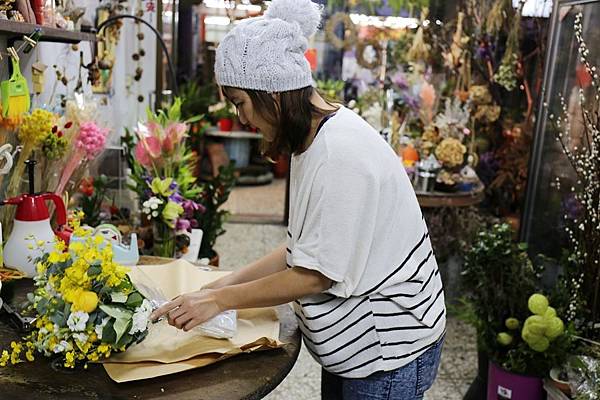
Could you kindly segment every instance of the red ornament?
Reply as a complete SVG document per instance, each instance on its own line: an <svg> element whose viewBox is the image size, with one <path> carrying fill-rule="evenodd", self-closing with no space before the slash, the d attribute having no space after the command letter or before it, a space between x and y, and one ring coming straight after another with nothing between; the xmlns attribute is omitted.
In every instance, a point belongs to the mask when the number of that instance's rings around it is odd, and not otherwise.
<svg viewBox="0 0 600 400"><path fill-rule="evenodd" d="M156 6L155 8L155 3L152 1L148 1L146 4L146 12L155 12Z"/></svg>

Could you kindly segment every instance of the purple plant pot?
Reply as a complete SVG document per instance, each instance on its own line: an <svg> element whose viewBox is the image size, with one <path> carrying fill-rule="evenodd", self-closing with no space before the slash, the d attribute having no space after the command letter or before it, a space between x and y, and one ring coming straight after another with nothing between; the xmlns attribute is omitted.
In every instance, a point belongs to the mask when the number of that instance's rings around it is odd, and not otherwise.
<svg viewBox="0 0 600 400"><path fill-rule="evenodd" d="M490 361L488 375L487 400L544 400L544 392L542 379L533 377L515 374L506 371Z"/></svg>

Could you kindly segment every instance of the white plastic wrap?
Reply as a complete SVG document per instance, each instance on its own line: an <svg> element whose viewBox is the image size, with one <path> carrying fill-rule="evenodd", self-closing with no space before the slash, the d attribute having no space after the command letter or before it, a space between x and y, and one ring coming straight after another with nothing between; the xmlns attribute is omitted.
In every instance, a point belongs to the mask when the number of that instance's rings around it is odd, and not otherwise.
<svg viewBox="0 0 600 400"><path fill-rule="evenodd" d="M230 339L237 333L237 312L234 310L228 310L197 326L190 331L193 332L198 332L205 336L221 339ZM168 300L160 288L150 286L138 282L135 287L151 302L153 310L155 310L170 301Z"/></svg>
<svg viewBox="0 0 600 400"><path fill-rule="evenodd" d="M571 389L575 399L580 400L600 400L600 360L586 356L578 356L571 359L567 370Z"/></svg>

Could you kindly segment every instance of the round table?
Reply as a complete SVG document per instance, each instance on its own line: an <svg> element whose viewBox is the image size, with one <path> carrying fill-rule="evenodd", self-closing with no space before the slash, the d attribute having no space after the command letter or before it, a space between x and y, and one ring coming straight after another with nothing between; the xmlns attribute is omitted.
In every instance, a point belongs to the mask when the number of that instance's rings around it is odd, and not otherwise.
<svg viewBox="0 0 600 400"><path fill-rule="evenodd" d="M424 192L416 191L418 201L421 207L426 208L449 207L467 207L479 204L485 199L485 186L480 181L471 191L465 192L453 192L451 193L434 191L430 192Z"/></svg>
<svg viewBox="0 0 600 400"><path fill-rule="evenodd" d="M89 364L88 370L69 370L53 367L49 359L37 355L35 362L0 368L1 399L42 399L46 400L85 399L156 399L199 400L260 399L274 389L287 375L293 366L298 356L300 348L300 336L294 314L288 305L276 307L280 320L280 340L286 344L282 348L239 355L208 366L184 372L146 380L123 383L117 383L111 380L100 364ZM0 321L0 349L10 349L10 342L19 338L18 332L13 328L3 311ZM18 304L26 299L26 293L32 289L32 280L25 279L15 282L15 295L12 304ZM142 258L141 263L159 262L161 260Z"/></svg>

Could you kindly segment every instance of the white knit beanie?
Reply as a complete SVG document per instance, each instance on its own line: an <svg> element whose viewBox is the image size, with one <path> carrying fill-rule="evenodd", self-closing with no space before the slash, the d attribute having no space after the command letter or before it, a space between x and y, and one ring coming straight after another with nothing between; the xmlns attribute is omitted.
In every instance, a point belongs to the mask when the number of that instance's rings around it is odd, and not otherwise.
<svg viewBox="0 0 600 400"><path fill-rule="evenodd" d="M263 16L243 20L225 36L216 50L215 69L216 80L219 85L273 92L279 92L298 89L311 86L313 82L309 63L304 55L308 45L308 38L315 33L320 23L322 7L308 0L273 0Z"/></svg>

